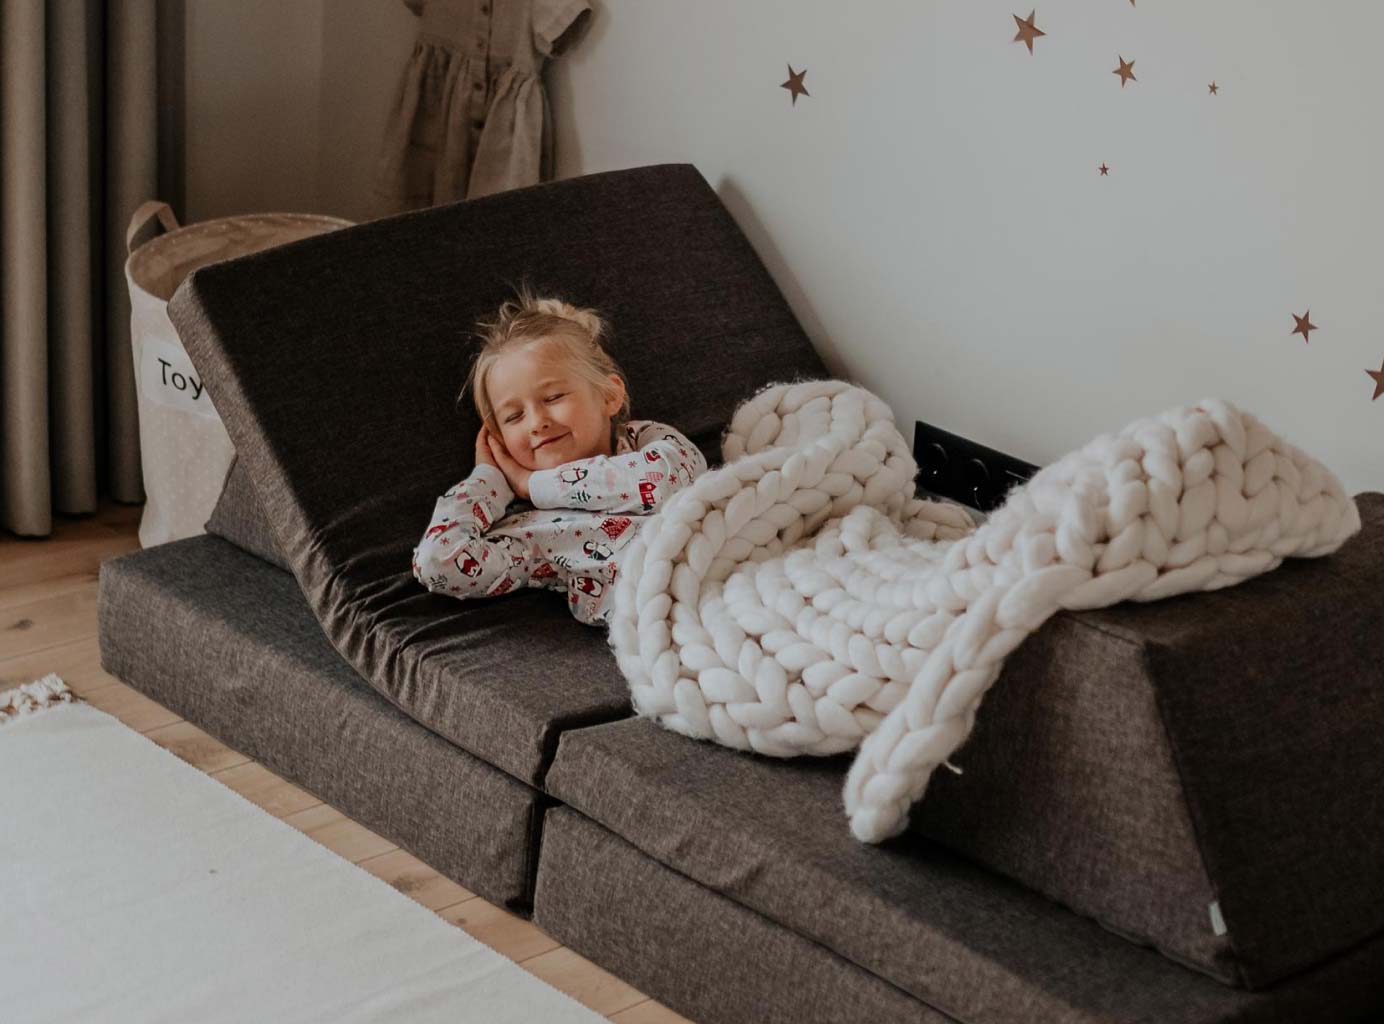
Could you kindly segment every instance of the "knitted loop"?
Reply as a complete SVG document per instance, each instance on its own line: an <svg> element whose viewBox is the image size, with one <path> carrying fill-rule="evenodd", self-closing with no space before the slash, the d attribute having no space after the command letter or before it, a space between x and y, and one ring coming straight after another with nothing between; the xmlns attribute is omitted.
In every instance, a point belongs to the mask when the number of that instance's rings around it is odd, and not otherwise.
<svg viewBox="0 0 1384 1024"><path fill-rule="evenodd" d="M980 702L1011 651L1059 609L1084 609L1230 585L1276 567L1283 558L1327 555L1361 528L1358 511L1333 473L1227 402L1212 398L1133 422L1117 434L1103 434L1034 475L978 528L962 506L915 497L916 465L884 402L844 380L769 385L736 409L721 443L725 462L677 494L630 543L615 589L609 640L639 712L680 733L771 756L828 755L859 748L842 791L854 836L875 843L901 832L932 774L969 737Z"/></svg>

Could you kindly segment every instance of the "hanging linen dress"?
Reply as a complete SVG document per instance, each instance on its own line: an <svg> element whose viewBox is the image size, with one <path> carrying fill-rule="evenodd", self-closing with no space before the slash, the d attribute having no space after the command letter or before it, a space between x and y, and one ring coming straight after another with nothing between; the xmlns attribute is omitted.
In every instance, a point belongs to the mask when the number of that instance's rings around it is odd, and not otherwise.
<svg viewBox="0 0 1384 1024"><path fill-rule="evenodd" d="M591 15L590 0L402 0L421 20L416 46L402 76L387 126L374 186L377 211L382 216L535 184L552 179L552 118L541 74L546 61L567 51L584 32Z"/></svg>

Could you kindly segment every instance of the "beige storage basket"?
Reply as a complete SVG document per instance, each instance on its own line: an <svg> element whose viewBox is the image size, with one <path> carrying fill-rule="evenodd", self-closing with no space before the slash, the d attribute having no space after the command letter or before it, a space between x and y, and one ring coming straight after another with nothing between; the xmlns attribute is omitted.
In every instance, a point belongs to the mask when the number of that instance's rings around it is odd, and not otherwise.
<svg viewBox="0 0 1384 1024"><path fill-rule="evenodd" d="M136 383L142 466L146 502L139 527L139 539L143 548L202 533L216 501L235 450L167 314L167 302L187 275L203 265L240 256L351 225L351 220L307 214L271 213L229 216L180 227L169 205L151 200L135 211L128 228L125 271L131 302L131 336ZM134 248L134 238L156 216L166 232Z"/></svg>

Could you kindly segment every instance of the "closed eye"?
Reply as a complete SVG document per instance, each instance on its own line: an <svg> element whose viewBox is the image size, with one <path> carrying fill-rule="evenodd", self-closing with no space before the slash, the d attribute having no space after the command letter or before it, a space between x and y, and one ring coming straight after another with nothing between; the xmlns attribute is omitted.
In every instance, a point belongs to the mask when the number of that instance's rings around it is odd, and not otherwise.
<svg viewBox="0 0 1384 1024"><path fill-rule="evenodd" d="M545 400L550 403L565 397L567 393L560 393L548 396ZM517 411L507 416L503 422L510 423L516 422L520 415Z"/></svg>

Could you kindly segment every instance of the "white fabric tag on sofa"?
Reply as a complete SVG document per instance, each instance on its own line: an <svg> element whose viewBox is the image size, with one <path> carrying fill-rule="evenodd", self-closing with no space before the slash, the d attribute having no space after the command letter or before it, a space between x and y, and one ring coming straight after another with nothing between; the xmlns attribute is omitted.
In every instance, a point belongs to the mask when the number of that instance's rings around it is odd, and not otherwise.
<svg viewBox="0 0 1384 1024"><path fill-rule="evenodd" d="M1225 922L1220 909L1218 901L1214 901L1209 904L1209 910L1213 932L1217 937L1226 934L1227 930Z"/></svg>

